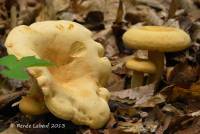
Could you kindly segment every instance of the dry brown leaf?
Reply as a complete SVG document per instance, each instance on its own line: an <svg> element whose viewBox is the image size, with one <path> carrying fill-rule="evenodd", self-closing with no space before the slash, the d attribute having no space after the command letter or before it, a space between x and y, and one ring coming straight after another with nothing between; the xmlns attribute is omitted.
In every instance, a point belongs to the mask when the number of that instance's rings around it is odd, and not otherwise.
<svg viewBox="0 0 200 134"><path fill-rule="evenodd" d="M18 97L23 96L21 95L25 95L25 91L24 90L20 90L22 91L19 91L7 94L1 95L0 96L0 109L6 105L10 102Z"/></svg>
<svg viewBox="0 0 200 134"><path fill-rule="evenodd" d="M129 119L128 118L131 118L135 116L139 115L139 110L136 109L132 107L126 106L122 107L118 107L116 111L115 112L117 116L122 116L127 118L127 119L127 120L131 120Z"/></svg>
<svg viewBox="0 0 200 134"><path fill-rule="evenodd" d="M142 5L135 5L131 7L130 5L132 4L127 4L126 10L125 19L132 24L135 24L140 22L144 22L149 25L159 25L163 24L163 21L157 13L156 15L156 12L152 9L146 6Z"/></svg>
<svg viewBox="0 0 200 134"><path fill-rule="evenodd" d="M192 30L191 36L193 40L198 42L199 39L200 41L200 23L199 22L195 22L197 23L194 23L191 30Z"/></svg>
<svg viewBox="0 0 200 134"><path fill-rule="evenodd" d="M134 122L119 122L118 127L122 132L131 133L133 134L144 133L148 131L144 128L142 121L141 120L137 122L132 123Z"/></svg>
<svg viewBox="0 0 200 134"><path fill-rule="evenodd" d="M178 28L180 28L180 26L178 20L171 18L173 19L169 19L163 24L166 26Z"/></svg>
<svg viewBox="0 0 200 134"><path fill-rule="evenodd" d="M130 56L126 56L121 58L119 57L118 57L111 59L112 68L112 72L119 75L129 74L130 70L128 70L125 66L125 62L128 61L128 60L133 58L135 56L131 55Z"/></svg>
<svg viewBox="0 0 200 134"><path fill-rule="evenodd" d="M200 132L200 126L199 128L200 124L200 118L196 118L195 120L194 118L191 122L191 119L188 123L187 121L185 125L183 122L179 124L183 124L186 126L181 127L183 128L178 130L174 133L177 134L199 134Z"/></svg>
<svg viewBox="0 0 200 134"><path fill-rule="evenodd" d="M171 70L171 74L170 74L168 79L170 83L175 84L181 85L185 85L190 84L198 80L199 75L199 71L198 67L189 65L184 63L183 63L176 65L172 71Z"/></svg>
<svg viewBox="0 0 200 134"><path fill-rule="evenodd" d="M119 24L123 22L123 14L124 16L123 4L122 0L119 1L119 6L117 12L117 14L115 22L117 24Z"/></svg>
<svg viewBox="0 0 200 134"><path fill-rule="evenodd" d="M186 114L189 116L196 117L200 116L200 110L192 113Z"/></svg>
<svg viewBox="0 0 200 134"><path fill-rule="evenodd" d="M196 98L191 98L187 99L187 103L188 103L187 107L185 109L185 113L187 113L189 115L193 113L195 113L199 111L200 109L200 105L198 97L197 96L197 100Z"/></svg>
<svg viewBox="0 0 200 134"><path fill-rule="evenodd" d="M119 10L117 10L119 6L119 0L105 0L106 3L104 7L105 8L103 12L104 12L104 21L105 25L112 25L113 23L114 22L115 22L117 15L117 11Z"/></svg>
<svg viewBox="0 0 200 134"><path fill-rule="evenodd" d="M168 13L168 19L171 18L173 18L175 16L176 10L177 10L179 5L178 6L178 1L176 0L172 0L170 4L170 7Z"/></svg>
<svg viewBox="0 0 200 134"><path fill-rule="evenodd" d="M200 82L196 82L198 83L193 83L191 87L189 88L184 88L176 86L173 88L173 92L172 96L170 96L172 99L173 100L177 98L178 97L190 98L194 98L198 99L200 95Z"/></svg>
<svg viewBox="0 0 200 134"><path fill-rule="evenodd" d="M162 3L162 1L156 0L134 0L139 4L144 4L150 7L154 8L158 10L166 10L166 8Z"/></svg>
<svg viewBox="0 0 200 134"><path fill-rule="evenodd" d="M104 11L104 8L106 7L102 6L106 4L106 1L104 0L83 0L85 1L81 0L73 0L75 1L70 1L71 8L72 12L82 17L84 17L91 11Z"/></svg>
<svg viewBox="0 0 200 134"><path fill-rule="evenodd" d="M104 129L104 133L102 134L125 134L121 132L117 129Z"/></svg>
<svg viewBox="0 0 200 134"><path fill-rule="evenodd" d="M108 122L109 123L107 123L105 128L106 128L110 129L115 127L113 126L117 124L117 122L113 114L111 112L110 118Z"/></svg>
<svg viewBox="0 0 200 134"><path fill-rule="evenodd" d="M154 92L155 84L153 83L154 84L144 85L146 86L137 87L133 89L129 89L113 92L111 92L112 97L110 98L114 98L113 99L117 97L122 99L126 99L139 100L142 98L148 98L152 96Z"/></svg>
<svg viewBox="0 0 200 134"><path fill-rule="evenodd" d="M154 107L158 104L162 103L166 101L165 98L166 98L165 96L161 94L157 94L154 96L153 96L155 85L156 84L151 84L149 85L143 86L132 89L125 90L113 92L111 92L111 100L118 101L120 101L122 103L126 103L131 104L135 103L134 107L144 108L145 107Z"/></svg>
<svg viewBox="0 0 200 134"><path fill-rule="evenodd" d="M62 11L62 13L58 15L61 15L62 17L60 18L65 19L70 18L73 20L77 20L81 22L84 22L84 18L86 17L89 12L95 11L99 11L103 13L104 15L104 20L105 24L110 25L113 23L116 18L117 14L117 9L119 4L119 0L108 0L110 1L104 0L73 0L75 1L69 0L55 0L57 1L52 1L52 9L53 7L57 15L59 13ZM114 10L109 10L112 9ZM66 12L67 10L67 14Z"/></svg>
<svg viewBox="0 0 200 134"><path fill-rule="evenodd" d="M156 131L156 134L163 134L165 131L169 126L173 117L170 115L166 115L166 116L163 122Z"/></svg>
<svg viewBox="0 0 200 134"><path fill-rule="evenodd" d="M113 73L112 73L108 81L107 88L109 91L116 91L123 90L124 89L125 81L123 78Z"/></svg>
<svg viewBox="0 0 200 134"><path fill-rule="evenodd" d="M144 123L145 127L149 132L154 133L158 127L159 126L159 122L151 119L146 119Z"/></svg>
<svg viewBox="0 0 200 134"><path fill-rule="evenodd" d="M166 98L165 96L161 94L157 94L157 95L151 97L147 99L146 98L142 99L141 99L137 101L136 102L134 107L139 107L141 108L144 107L142 108L147 107L154 107L158 104L165 102L166 101L165 97Z"/></svg>
<svg viewBox="0 0 200 134"><path fill-rule="evenodd" d="M56 13L63 12L61 11L65 11L69 8L70 4L70 0L53 0L52 3L54 9Z"/></svg>
<svg viewBox="0 0 200 134"><path fill-rule="evenodd" d="M16 124L10 124L10 127L5 130L2 132L0 132L0 134L24 134L18 130L15 125Z"/></svg>
<svg viewBox="0 0 200 134"><path fill-rule="evenodd" d="M111 26L107 26L106 25L105 30L102 30L94 33L93 38L95 40L99 42L104 46L105 50L105 54L108 58L113 59L111 58L119 54L119 51L117 47L115 38L112 31Z"/></svg>
<svg viewBox="0 0 200 134"><path fill-rule="evenodd" d="M28 25L34 22L36 17L37 17L44 4L44 0L17 0L17 2L19 6L19 16L17 21L17 25L27 24Z"/></svg>
<svg viewBox="0 0 200 134"><path fill-rule="evenodd" d="M162 109L162 111L175 114L179 116L184 116L184 112L178 109L172 105L170 104L166 104Z"/></svg>
<svg viewBox="0 0 200 134"><path fill-rule="evenodd" d="M93 130L89 129L84 132L81 134L100 134L95 130Z"/></svg>

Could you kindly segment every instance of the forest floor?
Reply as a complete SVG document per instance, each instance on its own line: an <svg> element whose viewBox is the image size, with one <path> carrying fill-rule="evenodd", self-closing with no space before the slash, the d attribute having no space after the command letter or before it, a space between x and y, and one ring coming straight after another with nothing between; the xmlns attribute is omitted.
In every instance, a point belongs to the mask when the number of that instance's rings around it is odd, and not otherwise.
<svg viewBox="0 0 200 134"><path fill-rule="evenodd" d="M29 117L20 112L17 105L13 105L24 95L29 86L29 81L19 81L1 77L0 100L0 134L3 134L10 125L12 134L50 134L54 133L61 134L121 134L142 133L146 134L150 133L161 134L200 134L200 49L200 0L0 0L0 55L4 57L7 53L3 44L10 30L18 25L29 25L37 21L54 20L70 20L75 21L85 26L93 32L93 38L104 46L105 50L105 54L111 62L112 66L112 74L109 80L107 87L111 93L111 97L109 104L111 111L111 118L104 128L95 130L84 126L79 126L75 125L69 121L60 120L51 114L47 114L35 117ZM131 89L130 84L131 77L130 72L124 65L126 60L130 58L132 54L146 57L147 51L138 51L125 47L122 41L122 36L125 31L133 25L161 25L180 28L187 32L192 39L191 46L185 50L171 53L165 53L165 68L161 79L157 82ZM65 124L66 128L60 129L51 128L46 129L38 128L17 128L12 126L19 124L37 124L58 123Z"/></svg>

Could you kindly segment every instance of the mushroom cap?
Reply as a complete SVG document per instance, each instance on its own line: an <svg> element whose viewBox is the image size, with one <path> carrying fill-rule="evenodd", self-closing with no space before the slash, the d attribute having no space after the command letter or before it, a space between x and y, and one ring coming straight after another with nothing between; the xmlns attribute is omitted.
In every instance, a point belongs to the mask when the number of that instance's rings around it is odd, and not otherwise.
<svg viewBox="0 0 200 134"><path fill-rule="evenodd" d="M110 114L110 110L107 103L110 96L110 94L107 89L103 88L105 85L111 72L111 65L108 59L103 56L104 52L102 45L91 38L92 33L88 29L77 23L69 21L64 21L50 21L38 22L28 26L22 25L15 28L10 32L6 40L5 45L9 54L13 54L19 59L25 56L35 56L42 59L48 60L55 64L55 66L47 67L32 67L28 68L29 73L35 78L44 96L45 103L50 112L59 118L72 121L77 124L83 125L87 125L93 128L100 128L108 121Z"/></svg>
<svg viewBox="0 0 200 134"><path fill-rule="evenodd" d="M47 112L48 112L48 111L44 103L44 102L37 101L36 99L29 96L25 96L20 100L19 107L20 111L21 111L26 114L31 115L38 115L43 114Z"/></svg>
<svg viewBox="0 0 200 134"><path fill-rule="evenodd" d="M29 115L40 115L48 112L48 110L46 106L44 101L44 97L41 90L38 86L36 79L31 76L29 82L30 80L30 87L28 92L26 96L23 96L21 100L19 102L19 107L20 111L21 111L26 114Z"/></svg>
<svg viewBox="0 0 200 134"><path fill-rule="evenodd" d="M133 27L126 31L123 36L123 40L126 46L127 46L134 49L140 49L152 51L169 52L179 51L184 49L190 46L190 41L191 41L190 37L187 33L180 29L171 27L159 26L143 26L141 27Z"/></svg>
<svg viewBox="0 0 200 134"><path fill-rule="evenodd" d="M141 59L137 59L135 58L133 59L129 59L126 63L126 67L129 69L139 72L154 74L156 71L156 67L154 63L148 60Z"/></svg>

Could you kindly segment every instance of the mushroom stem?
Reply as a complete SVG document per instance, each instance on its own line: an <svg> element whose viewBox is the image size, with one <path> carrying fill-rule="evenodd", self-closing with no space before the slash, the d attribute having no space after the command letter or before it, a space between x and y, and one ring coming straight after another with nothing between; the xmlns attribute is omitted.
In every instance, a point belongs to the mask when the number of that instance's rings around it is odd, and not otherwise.
<svg viewBox="0 0 200 134"><path fill-rule="evenodd" d="M19 105L19 109L24 113L30 115L37 115L42 114L48 112L48 111L45 104L44 99L44 97L41 90L38 85L36 81L33 77L31 77L30 82L31 82L31 86L27 95L28 96L23 97L20 101Z"/></svg>
<svg viewBox="0 0 200 134"><path fill-rule="evenodd" d="M161 78L164 68L164 53L160 52L153 51L149 51L149 52L148 56L150 61L151 61L156 65L157 69L156 73L151 75L150 76L148 84L149 83L153 83L151 82L159 81Z"/></svg>
<svg viewBox="0 0 200 134"><path fill-rule="evenodd" d="M138 87L143 85L143 81L144 75L142 72L133 71L131 81L131 88L133 88Z"/></svg>

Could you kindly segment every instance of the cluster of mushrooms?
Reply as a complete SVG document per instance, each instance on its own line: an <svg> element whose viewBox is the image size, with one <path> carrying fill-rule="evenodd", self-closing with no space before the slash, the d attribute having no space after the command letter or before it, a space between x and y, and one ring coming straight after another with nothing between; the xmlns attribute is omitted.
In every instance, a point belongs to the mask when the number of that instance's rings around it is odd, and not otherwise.
<svg viewBox="0 0 200 134"><path fill-rule="evenodd" d="M134 27L130 28L127 32L124 33L123 38L125 45L130 48L144 50L148 50L148 59L143 59L139 57L135 56L134 58L127 61L126 63L126 67L134 72L132 74L131 86L132 88L155 82L160 80L160 78L164 69L164 52L174 52L182 50L190 46L191 41L190 37L187 33L180 29L171 27L159 26L141 26L139 27ZM145 73L149 75L148 79L145 84L144 78Z"/></svg>
<svg viewBox="0 0 200 134"><path fill-rule="evenodd" d="M29 91L29 93L20 100L19 107L22 112L29 115L38 115L50 112L59 118L66 120L70 120L76 124L81 125L86 125L92 128L100 128L104 126L109 119L110 115L110 110L108 104L110 94L108 90L104 88L111 72L111 65L108 59L104 55L104 50L101 44L98 43L91 38L91 31L79 24L74 22L61 20L59 21L50 21L38 22L28 26L22 25L14 28L9 34L6 40L5 45L9 54L15 55L19 59L26 56L33 56L53 62L56 66L46 67L32 67L28 68L28 71L32 77L33 84ZM143 27L134 27L129 29L123 36L124 43L130 48L139 49L144 49L149 51L149 59L145 60L137 57L126 62L126 68L133 70L132 83L132 87L142 86L144 73L152 74L150 76L149 83L160 77L163 70L164 58L163 52L168 52L181 50L187 48L190 42L190 37L183 31L175 28L152 26L145 26Z"/></svg>

